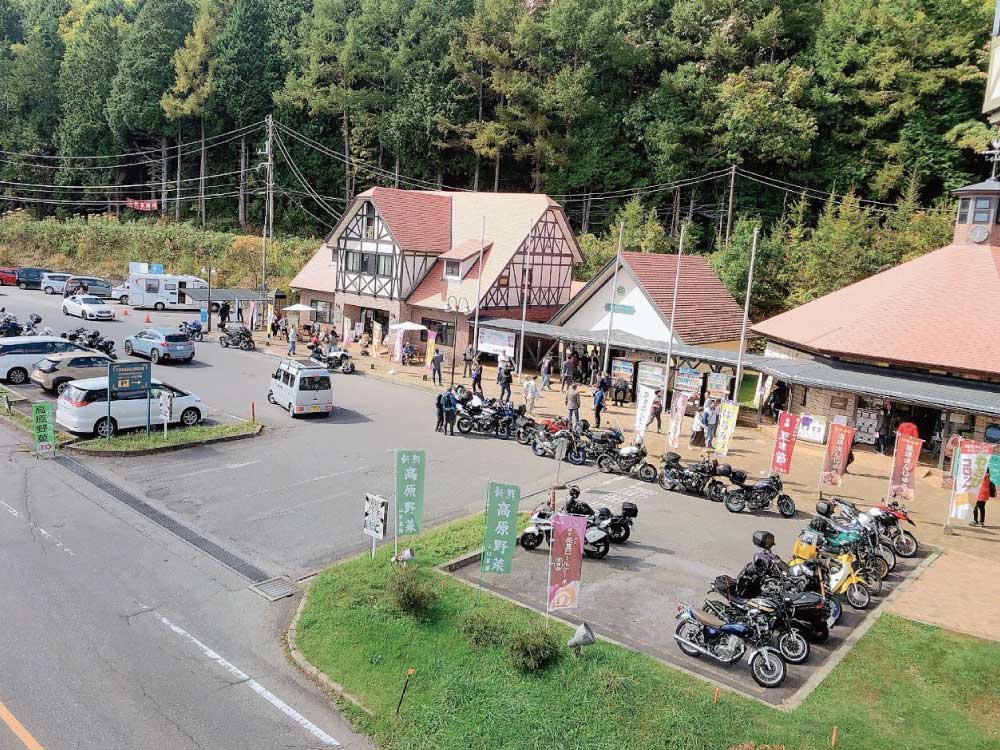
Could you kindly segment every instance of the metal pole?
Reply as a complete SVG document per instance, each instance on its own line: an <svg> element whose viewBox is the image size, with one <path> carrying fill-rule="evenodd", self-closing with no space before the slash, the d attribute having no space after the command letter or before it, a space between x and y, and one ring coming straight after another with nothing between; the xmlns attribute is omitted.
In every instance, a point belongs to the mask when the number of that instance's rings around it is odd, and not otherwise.
<svg viewBox="0 0 1000 750"><path fill-rule="evenodd" d="M147 396L147 404L146 435L149 436L151 429L151 389L147 388L146 394Z"/></svg>
<svg viewBox="0 0 1000 750"><path fill-rule="evenodd" d="M752 284L760 225L757 225L754 229L748 274L746 292L739 350L737 364L734 389L734 400L738 401L743 369L743 359L746 343L746 337Z"/></svg>
<svg viewBox="0 0 1000 750"><path fill-rule="evenodd" d="M207 315L207 332L211 333L212 327L212 274L213 270L210 264L209 266L208 271L208 292Z"/></svg>
<svg viewBox="0 0 1000 750"><path fill-rule="evenodd" d="M619 234L611 292L611 299L609 311L609 319L605 345L603 369L604 372L609 372L610 344L612 328L613 324L618 273L621 265L621 257L623 240L624 224L622 220L619 227Z"/></svg>
<svg viewBox="0 0 1000 750"><path fill-rule="evenodd" d="M518 369L518 384L522 382L525 331L527 306L530 289L529 276L531 272L533 256L532 256L531 233L533 223L529 227L529 232L526 240L528 244L527 255L527 265L523 267L522 294L522 317L519 344Z"/></svg>
<svg viewBox="0 0 1000 750"><path fill-rule="evenodd" d="M478 356L479 350L478 338L479 328L480 301L481 299L481 283L483 272L483 258L485 242L485 232L486 218L484 214L482 224L481 242L478 259L477 288L474 324L474 336L476 352Z"/></svg>
<svg viewBox="0 0 1000 750"><path fill-rule="evenodd" d="M668 341L667 360L667 384L668 390L670 383L670 373L673 368L672 357L673 342L675 337L675 330L674 332L681 263L686 232L687 223L682 223L681 228L676 264L674 285L669 328L670 328Z"/></svg>
<svg viewBox="0 0 1000 750"><path fill-rule="evenodd" d="M731 237L733 214L736 171L736 166L734 163L731 168L728 213L725 240L727 247L730 243Z"/></svg>
<svg viewBox="0 0 1000 750"><path fill-rule="evenodd" d="M453 338L453 346L452 344L453 354L451 372L451 380L450 384L453 388L455 379L455 371L457 352L457 329L459 316L458 313L458 306L456 302L455 319Z"/></svg>

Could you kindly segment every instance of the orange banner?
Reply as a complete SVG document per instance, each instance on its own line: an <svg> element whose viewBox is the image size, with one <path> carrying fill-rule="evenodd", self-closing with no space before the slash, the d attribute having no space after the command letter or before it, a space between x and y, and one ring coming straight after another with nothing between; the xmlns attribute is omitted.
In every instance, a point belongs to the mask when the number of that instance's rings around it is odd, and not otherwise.
<svg viewBox="0 0 1000 750"><path fill-rule="evenodd" d="M837 423L832 423L829 428L828 441L821 474L821 484L833 486L840 486L842 482L842 477L846 469L847 458L851 450L855 432L853 427Z"/></svg>
<svg viewBox="0 0 1000 750"><path fill-rule="evenodd" d="M888 495L889 499L912 501L915 495L915 472L922 445L924 441L919 438L897 433L894 453L892 473L890 477Z"/></svg>

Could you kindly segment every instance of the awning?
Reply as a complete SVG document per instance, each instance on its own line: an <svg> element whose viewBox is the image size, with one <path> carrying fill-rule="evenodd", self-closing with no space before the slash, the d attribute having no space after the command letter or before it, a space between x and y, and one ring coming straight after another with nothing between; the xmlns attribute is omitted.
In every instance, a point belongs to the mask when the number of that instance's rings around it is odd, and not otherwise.
<svg viewBox="0 0 1000 750"><path fill-rule="evenodd" d="M1000 416L1000 386L958 379L824 359L802 358L788 359L745 354L743 367L773 376L783 382L868 396L883 397L894 401L950 411ZM607 338L606 332L572 329L546 324L526 322L525 335L584 344L604 345ZM697 360L715 365L736 366L737 352L675 343L672 349L673 358L679 360ZM668 342L646 339L618 331L612 331L610 347L663 356L667 353ZM518 333L521 328L521 321L510 319L489 319L480 321L480 327Z"/></svg>
<svg viewBox="0 0 1000 750"><path fill-rule="evenodd" d="M256 291L242 288L212 288L210 297L213 303L234 302L271 301L271 295L262 296L259 290ZM185 289L184 294L196 302L207 302L209 298L209 288L198 288L196 289Z"/></svg>

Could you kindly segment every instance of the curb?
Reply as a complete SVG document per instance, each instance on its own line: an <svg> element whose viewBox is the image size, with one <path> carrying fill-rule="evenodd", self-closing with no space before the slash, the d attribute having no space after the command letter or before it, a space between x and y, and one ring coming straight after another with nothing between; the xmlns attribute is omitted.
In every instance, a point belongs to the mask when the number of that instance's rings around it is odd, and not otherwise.
<svg viewBox="0 0 1000 750"><path fill-rule="evenodd" d="M63 446L75 454L99 457L134 457L173 452L190 448L237 441L256 437L260 435L264 428L264 424L258 424L255 430L241 434L224 436L160 447L143 449L127 450L109 450L84 447L73 443Z"/></svg>
<svg viewBox="0 0 1000 750"><path fill-rule="evenodd" d="M314 682L330 696L346 700L369 716L374 716L373 712L366 707L357 697L347 692L340 684L333 681L325 674L309 662L299 650L296 641L298 623L308 598L309 592L308 587L303 594L284 635L284 639L288 655L296 667Z"/></svg>

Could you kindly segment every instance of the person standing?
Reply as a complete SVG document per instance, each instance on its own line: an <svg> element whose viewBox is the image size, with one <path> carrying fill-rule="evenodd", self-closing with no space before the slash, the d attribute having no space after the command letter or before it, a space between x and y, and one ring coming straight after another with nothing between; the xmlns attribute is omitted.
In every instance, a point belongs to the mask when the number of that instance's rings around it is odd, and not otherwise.
<svg viewBox="0 0 1000 750"><path fill-rule="evenodd" d="M289 344L288 349L288 356L294 357L296 352L297 330L293 325L288 331L288 340Z"/></svg>
<svg viewBox="0 0 1000 750"><path fill-rule="evenodd" d="M659 434L661 430L661 423L663 408L661 394L660 390L657 390L654 397L651 410L649 422L647 424L647 428L655 420L657 425L656 430Z"/></svg>
<svg viewBox="0 0 1000 750"><path fill-rule="evenodd" d="M443 385L441 366L443 362L443 355L439 349L435 348L435 352L431 359L432 373L432 383L438 385Z"/></svg>
<svg viewBox="0 0 1000 750"><path fill-rule="evenodd" d="M454 394L452 387L449 387L444 394L442 404L445 420L445 433L454 436L457 412L457 400Z"/></svg>
<svg viewBox="0 0 1000 750"><path fill-rule="evenodd" d="M610 375L605 371L601 376L598 382L598 386L607 393L611 390L612 386L612 381Z"/></svg>
<svg viewBox="0 0 1000 750"><path fill-rule="evenodd" d="M552 356L546 353L541 362L540 369L541 381L540 390L546 391L549 390L549 386L552 369Z"/></svg>
<svg viewBox="0 0 1000 750"><path fill-rule="evenodd" d="M884 455L887 451L889 442L890 422L891 417L889 405L884 405L880 411L876 424L876 431L878 443L878 452Z"/></svg>
<svg viewBox="0 0 1000 750"><path fill-rule="evenodd" d="M500 384L501 382L502 373L506 368L509 361L507 356L505 352L501 352L498 356L497 379L497 383Z"/></svg>
<svg viewBox="0 0 1000 750"><path fill-rule="evenodd" d="M538 395L538 389L535 380L535 376L529 376L522 385L522 394L524 398L527 412L529 414L533 413L533 408Z"/></svg>
<svg viewBox="0 0 1000 750"><path fill-rule="evenodd" d="M498 377L498 381L500 385L500 399L501 403L508 403L511 399L512 371L509 364L500 370Z"/></svg>
<svg viewBox="0 0 1000 750"><path fill-rule="evenodd" d="M288 340L289 334L289 327L288 320L286 316L282 316L279 320L279 330L283 338Z"/></svg>
<svg viewBox="0 0 1000 750"><path fill-rule="evenodd" d="M985 514L986 502L991 498L996 498L996 487L991 478L989 470L987 470L977 495L977 499L973 511L973 519L969 525L976 526L985 527Z"/></svg>
<svg viewBox="0 0 1000 750"><path fill-rule="evenodd" d="M573 357L563 362L560 380L561 383L560 388L561 392L565 391L569 385L573 382L575 367L575 352Z"/></svg>
<svg viewBox="0 0 1000 750"><path fill-rule="evenodd" d="M689 442L689 448L700 447L705 446L704 425L704 412L703 408L699 407L694 415Z"/></svg>
<svg viewBox="0 0 1000 750"><path fill-rule="evenodd" d="M713 442L718 420L718 411L714 399L710 399L707 404L703 415L705 438L705 444L707 448L713 448Z"/></svg>
<svg viewBox="0 0 1000 750"><path fill-rule="evenodd" d="M280 326L280 313L275 312L272 318L270 326L271 333L272 337L277 337Z"/></svg>
<svg viewBox="0 0 1000 750"><path fill-rule="evenodd" d="M438 394L435 400L436 410L436 423L435 432L442 432L444 429L444 402L445 392L443 392Z"/></svg>
<svg viewBox="0 0 1000 750"><path fill-rule="evenodd" d="M474 348L470 342L465 349L462 356L463 360L463 377L469 377L471 373L472 365L475 355Z"/></svg>
<svg viewBox="0 0 1000 750"><path fill-rule="evenodd" d="M591 386L596 386L601 375L600 368L600 361L596 352L596 351L591 353L589 360L590 372L590 379L589 381Z"/></svg>
<svg viewBox="0 0 1000 750"><path fill-rule="evenodd" d="M576 383L571 383L565 397L565 401L567 409L567 420L572 427L576 427L579 424L580 394Z"/></svg>
<svg viewBox="0 0 1000 750"><path fill-rule="evenodd" d="M593 405L594 411L595 427L599 429L601 426L601 415L605 407L605 391L601 388L596 388L593 393Z"/></svg>
<svg viewBox="0 0 1000 750"><path fill-rule="evenodd" d="M223 301L219 309L219 314L220 324L223 326L227 326L229 322L230 316L230 306L228 301Z"/></svg>
<svg viewBox="0 0 1000 750"><path fill-rule="evenodd" d="M627 396L628 390L628 383L623 375L619 375L619 377L614 381L613 400L614 405L619 407L623 406L624 401Z"/></svg>
<svg viewBox="0 0 1000 750"><path fill-rule="evenodd" d="M236 319L238 323L244 323L244 319L243 306L237 301L236 310Z"/></svg>
<svg viewBox="0 0 1000 750"><path fill-rule="evenodd" d="M482 378L483 368L481 363L476 358L472 364L470 373L471 379L471 389L473 393L483 394L482 383Z"/></svg>

